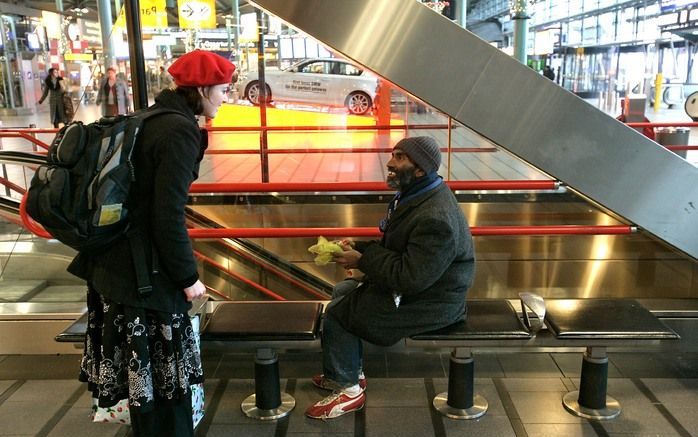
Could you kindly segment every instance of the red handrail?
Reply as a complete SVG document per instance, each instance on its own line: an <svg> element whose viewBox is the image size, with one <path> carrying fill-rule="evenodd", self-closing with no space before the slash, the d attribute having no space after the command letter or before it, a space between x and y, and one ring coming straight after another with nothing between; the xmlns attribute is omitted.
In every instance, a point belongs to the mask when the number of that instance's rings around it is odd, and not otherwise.
<svg viewBox="0 0 698 437"><path fill-rule="evenodd" d="M310 182L306 183L208 183L192 184L190 190L190 194L213 193L237 193L260 192L331 192L344 191L367 192L380 192L391 191L384 182L347 182L327 183ZM559 181L551 180L475 180L471 181L445 181L452 190L556 190L560 185Z"/></svg>
<svg viewBox="0 0 698 437"><path fill-rule="evenodd" d="M411 130L434 129L447 129L449 124L403 124L401 125L338 125L332 126L310 125L288 126L229 126L207 127L207 131L212 132L238 132L289 131L345 131L364 130L368 131L377 130Z"/></svg>
<svg viewBox="0 0 698 437"><path fill-rule="evenodd" d="M260 285L226 268L221 264L206 256L198 252L195 252L195 256L199 258L223 272L236 279L255 289L265 295L272 298L272 299L282 301L286 300L285 298L275 293L267 288Z"/></svg>
<svg viewBox="0 0 698 437"><path fill-rule="evenodd" d="M0 177L0 184L1 184L22 195L26 194L26 189L12 182L5 178Z"/></svg>
<svg viewBox="0 0 698 437"><path fill-rule="evenodd" d="M207 290L208 291L228 301L232 301L232 298L217 290L205 284L204 285Z"/></svg>
<svg viewBox="0 0 698 437"><path fill-rule="evenodd" d="M0 138L23 138L35 144L36 145L48 150L49 145L30 135L22 131L13 131L0 129ZM54 132L58 132L55 129Z"/></svg>
<svg viewBox="0 0 698 437"><path fill-rule="evenodd" d="M227 228L205 229L189 229L189 238L275 238L316 237L321 235L327 237L379 237L383 235L377 227L353 227L345 228L335 227L329 228L321 227L313 228ZM544 225L540 226L479 226L471 227L472 236L520 236L527 235L531 236L538 235L618 235L635 233L637 229L633 226L625 225Z"/></svg>
<svg viewBox="0 0 698 437"><path fill-rule="evenodd" d="M698 150L698 146L692 145L665 145L664 147L667 149L671 151L692 150Z"/></svg>
<svg viewBox="0 0 698 437"><path fill-rule="evenodd" d="M661 127L698 127L698 122L629 122L624 124L628 125L627 126L635 128L643 128L648 127L652 128Z"/></svg>
<svg viewBox="0 0 698 437"><path fill-rule="evenodd" d="M25 194L21 200L19 209L21 220L25 228L32 232L34 234L40 237L50 239L54 237L49 233L39 224L34 221L29 215L26 210L26 200L27 196Z"/></svg>
<svg viewBox="0 0 698 437"><path fill-rule="evenodd" d="M288 148L284 149L268 149L267 154L286 154L301 153L305 154L318 153L388 153L392 152L392 148ZM207 149L205 155L230 155L253 154L260 154L259 148L255 149L238 149L234 150L226 149ZM494 147L472 147L468 148L462 147L450 148L451 153L473 153L488 152L486 153L496 152L498 149ZM442 148L443 153L449 150L446 148Z"/></svg>
<svg viewBox="0 0 698 437"><path fill-rule="evenodd" d="M271 268L267 265L259 261L233 245L223 242L222 244L228 249L247 261L254 264L263 269L267 272L276 276L282 280L287 282L315 296L320 299L326 299L327 296L310 287L307 286L289 275L275 269Z"/></svg>

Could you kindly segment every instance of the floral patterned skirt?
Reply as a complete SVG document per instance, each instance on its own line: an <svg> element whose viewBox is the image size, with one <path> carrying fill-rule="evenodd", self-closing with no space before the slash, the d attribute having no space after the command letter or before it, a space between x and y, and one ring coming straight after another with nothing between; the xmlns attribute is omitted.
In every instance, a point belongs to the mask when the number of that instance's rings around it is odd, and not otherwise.
<svg viewBox="0 0 698 437"><path fill-rule="evenodd" d="M145 413L153 409L154 402L164 402L182 399L190 392L190 385L203 382L203 376L198 339L198 333L194 332L189 316L185 314L172 314L115 303L103 297L90 287L87 298L88 310L88 323L79 379L88 383L88 388L101 407L109 407L124 399L129 398L130 408Z"/></svg>

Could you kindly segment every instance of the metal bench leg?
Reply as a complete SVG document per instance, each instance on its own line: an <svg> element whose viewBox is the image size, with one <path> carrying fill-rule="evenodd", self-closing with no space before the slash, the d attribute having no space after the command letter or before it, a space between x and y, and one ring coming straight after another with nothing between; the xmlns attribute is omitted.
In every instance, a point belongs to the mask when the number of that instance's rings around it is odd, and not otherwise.
<svg viewBox="0 0 698 437"><path fill-rule="evenodd" d="M475 419L484 415L488 408L488 402L484 397L478 394L474 394L474 362L470 349L462 348L455 348L451 353L449 369L449 378L448 391L437 395L433 401L434 408L447 417L455 419Z"/></svg>
<svg viewBox="0 0 698 437"><path fill-rule="evenodd" d="M584 418L599 420L609 420L618 416L621 411L620 402L607 395L608 369L608 359L605 347L588 347L583 358L580 385L580 390L567 393L563 398L563 405L571 413Z"/></svg>
<svg viewBox="0 0 698 437"><path fill-rule="evenodd" d="M286 393L280 392L280 383L278 363L278 357L276 353L273 349L265 348L256 350L255 365L255 393L249 396L242 402L241 407L243 413L249 417L261 420L272 420L284 417L290 413L295 406L295 399Z"/></svg>

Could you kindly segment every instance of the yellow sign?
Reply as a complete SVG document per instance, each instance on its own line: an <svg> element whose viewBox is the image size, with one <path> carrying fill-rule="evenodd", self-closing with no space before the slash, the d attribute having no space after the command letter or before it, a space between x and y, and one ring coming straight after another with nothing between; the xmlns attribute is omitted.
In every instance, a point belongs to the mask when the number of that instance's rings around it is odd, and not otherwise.
<svg viewBox="0 0 698 437"><path fill-rule="evenodd" d="M216 28L216 15L215 0L178 0L179 27L183 29L212 29Z"/></svg>
<svg viewBox="0 0 698 437"><path fill-rule="evenodd" d="M64 60L69 61L92 61L93 59L93 55L88 53L89 54L79 53L65 53L64 56Z"/></svg>
<svg viewBox="0 0 698 437"><path fill-rule="evenodd" d="M140 11L141 27L145 28L162 29L167 27L167 21L166 0L140 0ZM125 9L126 8L122 7L114 27L125 28Z"/></svg>

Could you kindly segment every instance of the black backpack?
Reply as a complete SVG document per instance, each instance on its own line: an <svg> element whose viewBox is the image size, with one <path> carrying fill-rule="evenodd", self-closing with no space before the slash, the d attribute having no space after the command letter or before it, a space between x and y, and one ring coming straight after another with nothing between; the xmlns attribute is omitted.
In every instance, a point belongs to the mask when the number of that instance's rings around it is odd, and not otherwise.
<svg viewBox="0 0 698 437"><path fill-rule="evenodd" d="M105 248L126 234L129 229L129 189L136 176L132 160L133 150L144 121L160 114L181 112L163 108L153 108L114 117L105 117L95 122L87 124L77 121L64 126L58 133L50 145L46 165L41 165L36 171L27 194L26 205L28 214L61 242L81 252L95 252Z"/></svg>

